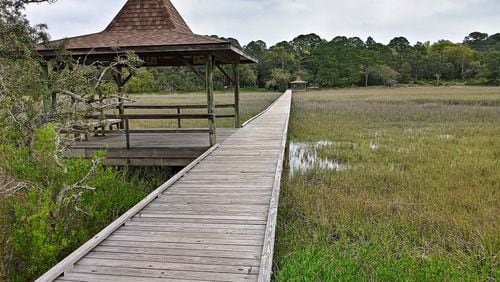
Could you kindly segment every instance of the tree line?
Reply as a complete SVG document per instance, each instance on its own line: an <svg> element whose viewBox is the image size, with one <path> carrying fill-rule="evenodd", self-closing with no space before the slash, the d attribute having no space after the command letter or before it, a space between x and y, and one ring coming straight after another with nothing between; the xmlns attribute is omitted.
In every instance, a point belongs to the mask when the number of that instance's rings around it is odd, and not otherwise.
<svg viewBox="0 0 500 282"><path fill-rule="evenodd" d="M298 76L308 81L311 86L324 87L374 86L383 85L410 84L429 84L440 85L444 83L459 83L473 85L500 85L500 33L490 35L479 32L472 32L459 44L444 39L434 43L426 42L419 42L412 44L404 37L396 37L387 44L378 43L371 36L364 41L357 37L338 36L329 41L315 34L300 35L290 41L280 42L270 47L262 40L253 41L242 47L236 38L224 38L260 61L256 65L242 66L242 86L249 88L263 88L280 91L288 87L288 83ZM147 70L133 80L128 89L132 92L177 91L190 91L203 88L203 83L191 72L177 68ZM230 83L220 73L215 76L217 88L227 87Z"/></svg>

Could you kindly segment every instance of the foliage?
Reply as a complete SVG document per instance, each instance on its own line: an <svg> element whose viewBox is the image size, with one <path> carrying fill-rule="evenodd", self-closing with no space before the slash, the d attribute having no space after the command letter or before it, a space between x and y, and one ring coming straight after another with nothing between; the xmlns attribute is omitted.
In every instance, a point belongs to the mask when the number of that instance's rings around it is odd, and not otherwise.
<svg viewBox="0 0 500 282"><path fill-rule="evenodd" d="M30 184L28 189L14 196L0 200L1 213L9 215L6 224L6 241L2 243L2 255L11 259L2 262L11 280L16 281L32 280L42 274L108 224L143 198L148 193L148 187L154 187L159 181L149 183L137 178L128 179L125 172L121 172L81 159L71 159L63 161L64 169L55 157L55 130L50 126L38 130L35 140L34 158L30 157L27 150L8 146L2 146L2 155L5 156L4 164L11 172Z"/></svg>
<svg viewBox="0 0 500 282"><path fill-rule="evenodd" d="M409 88L316 91L294 96L289 135L292 141L331 142L315 151L320 158L344 163L349 166L337 170L316 166L283 179L278 221L276 281L287 281L299 276L301 281L492 281L500 279L498 250L500 246L498 209L500 202L499 150L500 146L500 93L496 87L407 87ZM300 162L291 155L291 161Z"/></svg>
<svg viewBox="0 0 500 282"><path fill-rule="evenodd" d="M283 92L288 88L288 82L289 84L291 78L289 73L279 68L275 68L272 72L270 79L266 83L266 88Z"/></svg>
<svg viewBox="0 0 500 282"><path fill-rule="evenodd" d="M65 147L64 136L58 131L68 128L89 110L105 106L105 96L117 93L104 81L105 77L117 76L115 67L126 68L126 73L135 73L137 65L141 63L133 54L118 57L106 67L97 63L91 66L82 65L72 60L61 45L56 58L48 62L40 60L33 47L47 39L43 26L31 27L23 14L24 2L44 2L36 0L16 1L0 0L0 123L0 170L7 172L14 184L5 194L1 186L0 211L0 225L2 229L0 239L0 280L25 281L32 280L47 270L102 228L145 196L150 186L158 184L157 177L151 174L151 183L128 177L126 171L121 172L101 166L99 154L92 161L62 158ZM56 104L53 95L63 95Z"/></svg>

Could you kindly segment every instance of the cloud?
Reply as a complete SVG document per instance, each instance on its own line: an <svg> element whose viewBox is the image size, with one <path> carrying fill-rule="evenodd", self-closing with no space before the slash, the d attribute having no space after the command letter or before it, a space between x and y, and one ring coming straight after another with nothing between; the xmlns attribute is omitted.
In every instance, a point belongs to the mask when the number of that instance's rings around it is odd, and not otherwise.
<svg viewBox="0 0 500 282"><path fill-rule="evenodd" d="M201 34L213 34L237 38L244 44L252 40L262 39L270 45L283 40L290 40L299 34L316 33L328 40L338 35L357 36L364 39L371 36L380 42L386 43L395 36L406 36L411 42L445 39L459 42L468 34L473 31L492 33L500 32L500 1L495 0L357 0L236 0L171 0L194 31ZM97 32L103 30L126 1L124 0L60 0L54 4L30 5L26 12L33 23L48 23L50 31L54 38Z"/></svg>

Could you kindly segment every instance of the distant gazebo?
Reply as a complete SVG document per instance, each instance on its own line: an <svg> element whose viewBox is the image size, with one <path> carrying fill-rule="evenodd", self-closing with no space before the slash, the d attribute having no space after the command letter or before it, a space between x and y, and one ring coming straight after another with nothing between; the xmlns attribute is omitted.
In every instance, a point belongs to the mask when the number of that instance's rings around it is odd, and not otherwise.
<svg viewBox="0 0 500 282"><path fill-rule="evenodd" d="M296 80L291 82L291 87L293 92L306 92L307 90L307 82L303 80L302 79L299 75Z"/></svg>
<svg viewBox="0 0 500 282"><path fill-rule="evenodd" d="M206 36L194 34L173 5L170 0L128 0L118 14L104 31L97 33L63 39L51 42L48 46L39 45L37 48L40 55L47 60L55 58L57 54L57 43L65 43L66 48L74 58L87 63L99 62L104 64L112 62L117 56L133 52L146 63L142 67L185 66L191 70L206 83L208 107L208 113L214 115L215 108L213 90L213 72L216 67L235 85L235 122L236 128L240 126L239 76L238 69L239 64L257 63L257 60L236 47L225 41ZM216 144L215 117L210 122L210 144ZM115 80L120 90L129 79L119 75ZM229 64L233 66L233 71L230 75L220 66ZM57 98L53 96L51 101L45 101L53 107L56 102ZM205 72L198 70L195 66L205 65ZM46 65L46 72L52 71L51 66ZM123 69L118 66L117 70L120 74Z"/></svg>

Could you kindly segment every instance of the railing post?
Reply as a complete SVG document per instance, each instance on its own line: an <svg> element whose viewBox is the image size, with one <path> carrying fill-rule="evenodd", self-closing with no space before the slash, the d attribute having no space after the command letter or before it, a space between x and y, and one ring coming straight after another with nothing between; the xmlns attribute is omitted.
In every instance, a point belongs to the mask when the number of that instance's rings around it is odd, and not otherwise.
<svg viewBox="0 0 500 282"><path fill-rule="evenodd" d="M126 149L129 150L130 150L131 146L130 143L130 133L129 128L130 130L129 118L125 118L124 123L125 123L125 127L126 143Z"/></svg>
<svg viewBox="0 0 500 282"><path fill-rule="evenodd" d="M235 109L234 107L235 115L235 125L236 129L241 127L240 106L240 76L238 64L233 64L234 85L234 99Z"/></svg>
<svg viewBox="0 0 500 282"><path fill-rule="evenodd" d="M123 99L122 98L118 98L119 104L119 115L122 116L125 114L124 103ZM119 129L123 129L124 127L123 121L120 125L121 128Z"/></svg>
<svg viewBox="0 0 500 282"><path fill-rule="evenodd" d="M42 73L43 89L44 93L43 102L44 114L49 115L50 112L52 108L52 101L49 94L49 67L48 62L42 62L41 65L42 69Z"/></svg>
<svg viewBox="0 0 500 282"><path fill-rule="evenodd" d="M213 79L214 63L214 57L210 54L205 56L206 72L206 86L207 94L208 110L208 114L213 116L209 121L209 128L210 132L209 134L210 146L214 146L217 142L216 135L216 121L215 114L214 91Z"/></svg>
<svg viewBox="0 0 500 282"><path fill-rule="evenodd" d="M182 128L181 118L179 116L178 121L178 127L179 129ZM179 106L177 109L177 114L180 115L181 113L181 109Z"/></svg>

